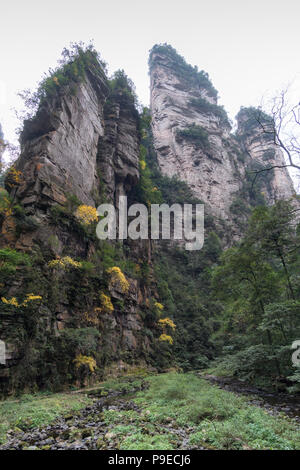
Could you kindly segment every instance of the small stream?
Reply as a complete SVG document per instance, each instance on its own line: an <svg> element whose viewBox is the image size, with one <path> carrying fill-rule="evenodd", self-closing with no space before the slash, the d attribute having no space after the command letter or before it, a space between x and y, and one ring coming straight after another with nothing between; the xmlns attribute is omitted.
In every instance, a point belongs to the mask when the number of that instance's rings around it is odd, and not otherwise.
<svg viewBox="0 0 300 470"><path fill-rule="evenodd" d="M268 392L259 388L257 388L238 380L226 377L219 377L211 375L200 376L206 380L222 389L238 394L238 395L249 396L249 404L261 407L267 410L270 414L275 416L282 412L292 418L300 424L300 395L292 395L284 393L276 393Z"/></svg>

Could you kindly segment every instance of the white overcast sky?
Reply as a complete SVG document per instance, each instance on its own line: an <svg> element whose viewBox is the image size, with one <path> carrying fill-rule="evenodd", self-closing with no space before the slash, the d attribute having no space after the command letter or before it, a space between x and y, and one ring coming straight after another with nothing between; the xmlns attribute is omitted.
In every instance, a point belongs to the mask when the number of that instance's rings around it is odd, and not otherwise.
<svg viewBox="0 0 300 470"><path fill-rule="evenodd" d="M300 0L104 0L53 0L49 1L33 0L1 0L0 44L1 48L0 100L0 119L6 140L16 141L15 130L18 124L11 108L20 108L20 101L16 94L20 89L33 88L49 67L55 66L61 50L71 42L93 40L96 48L109 66L110 73L122 67L135 83L140 102L149 104L148 50L156 43L169 42L190 63L208 72L220 95L220 104L224 105L232 119L241 106L257 105L265 93L274 94L289 82L293 82L295 102L300 100L297 91L300 87L299 33Z"/></svg>

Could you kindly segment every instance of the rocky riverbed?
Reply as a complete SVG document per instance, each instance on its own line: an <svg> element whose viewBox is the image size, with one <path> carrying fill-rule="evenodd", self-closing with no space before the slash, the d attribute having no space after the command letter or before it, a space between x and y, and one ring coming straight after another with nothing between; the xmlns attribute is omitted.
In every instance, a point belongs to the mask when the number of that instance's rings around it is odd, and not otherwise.
<svg viewBox="0 0 300 470"><path fill-rule="evenodd" d="M147 410L142 410L134 403L133 398L138 391L146 389L148 385L146 381L142 381L138 387L128 387L120 391L106 391L101 388L88 392L94 403L77 412L60 417L50 425L40 428L28 430L12 430L8 432L8 438L6 443L0 446L0 450L114 450L120 448L120 444L127 434L120 431L120 426L116 427L116 422L107 422L104 415L106 411L113 411L122 423L125 432L127 426L133 425L138 421L139 428L143 433L155 436L167 434L173 434L172 445L177 449L191 449L196 447L189 446L189 436L194 431L193 427L180 428L171 418L164 424L149 422ZM131 416L125 416L124 412L132 411Z"/></svg>
<svg viewBox="0 0 300 470"><path fill-rule="evenodd" d="M0 450L157 450L256 449L285 449L292 450L300 448L299 431L299 398L281 394L271 394L231 379L212 376L199 377L198 373L181 374L171 373L137 378L124 377L100 384L95 388L68 392L62 396L52 395L52 404L63 399L68 401L75 397L83 406L73 411L69 409L53 420L44 420L50 405L47 399L39 398L41 411L44 417L36 426L30 418L36 416L33 405L29 405L29 413L24 414L25 397L23 401L23 408L18 407L18 401L12 402L8 410L16 407L11 420L11 427L6 428L7 441L0 446ZM2 418L7 420L8 415L2 412Z"/></svg>

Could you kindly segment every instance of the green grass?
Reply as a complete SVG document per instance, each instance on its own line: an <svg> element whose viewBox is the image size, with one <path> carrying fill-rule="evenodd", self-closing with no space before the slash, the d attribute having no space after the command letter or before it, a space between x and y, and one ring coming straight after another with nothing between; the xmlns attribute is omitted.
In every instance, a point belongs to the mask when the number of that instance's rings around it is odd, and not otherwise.
<svg viewBox="0 0 300 470"><path fill-rule="evenodd" d="M19 429L24 431L48 424L60 415L79 410L91 403L90 399L80 394L61 393L53 394L49 396L42 393L34 395L24 395L18 400L7 400L0 403L0 444L5 442L6 438L6 434L9 429Z"/></svg>
<svg viewBox="0 0 300 470"><path fill-rule="evenodd" d="M105 424L109 435L99 439L98 448L105 449L109 443L119 450L169 450L176 449L181 445L183 432L185 440L195 448L222 449L266 449L287 450L300 449L300 439L299 426L285 415L275 417L270 415L264 410L246 403L248 399L220 389L191 373L182 374L170 373L147 377L149 388L136 394L134 399L140 410L123 410L109 409L102 412L101 419ZM24 430L47 425L59 415L72 414L92 401L81 394L60 393L48 396L44 394L25 395L18 401L9 400L0 403L0 442L4 442L7 430L18 428ZM104 392L110 390L122 390L129 385L127 377L118 379L112 379L99 385ZM131 378L131 384L137 385L141 379Z"/></svg>
<svg viewBox="0 0 300 470"><path fill-rule="evenodd" d="M247 404L247 397L239 397L232 393L217 388L192 374L179 374L172 373L149 378L151 385L148 391L139 393L136 402L142 407L147 409L149 413L148 420L157 423L163 423L171 419L180 427L193 427L193 431L190 436L190 443L196 446L217 449L300 449L300 434L296 424L284 416L276 417L270 416L265 410Z"/></svg>

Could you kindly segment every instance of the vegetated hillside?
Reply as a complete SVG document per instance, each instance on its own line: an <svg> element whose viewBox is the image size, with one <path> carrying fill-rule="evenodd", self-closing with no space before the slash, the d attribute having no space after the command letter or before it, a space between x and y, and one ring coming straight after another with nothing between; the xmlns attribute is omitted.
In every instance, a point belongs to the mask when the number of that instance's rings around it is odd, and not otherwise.
<svg viewBox="0 0 300 470"><path fill-rule="evenodd" d="M275 207L269 206L279 197L291 198L294 193L288 174L263 171L253 184L253 168L261 168L264 157L278 162L282 157L253 122L253 108L241 110L237 135L232 135L225 111L216 104L216 93L206 73L194 70L169 46L155 46L150 55L152 107L138 114L133 86L122 70L108 80L104 65L92 47L75 46L71 51L65 50L63 63L42 81L36 93L26 99L37 111L25 124L21 137L21 156L6 173L5 188L1 188L0 297L0 337L7 345L7 364L0 369L0 385L2 393L38 388L59 389L72 384L83 385L112 373L117 373L137 367L152 367L160 371L176 364L185 370L204 368L219 356L218 370L264 384L289 385L285 379L293 374L290 359L290 343L299 336L299 236L295 222L296 206L280 200ZM100 203L112 201L116 206L121 195L127 195L129 202L179 204L205 202L205 241L203 249L197 252L186 252L180 244L148 241L101 242L96 236L95 229L98 217L95 209ZM297 385L300 375L296 373L293 378Z"/></svg>
<svg viewBox="0 0 300 470"><path fill-rule="evenodd" d="M168 310L174 316L177 326L174 345L174 353L177 363L185 369L206 368L212 358L217 358L213 364L216 373L237 377L258 384L263 388L273 387L282 391L288 388L296 392L299 388L299 370L292 365L292 343L300 337L300 301L299 278L300 257L299 204L296 197L286 200L279 200L275 205L268 205L259 182L255 182L251 191L252 199L247 198L249 193L241 193L239 204L236 200L236 215L243 221L243 236L228 249L221 248L226 242L231 222L225 221L206 213L205 226L205 241L203 249L198 252L188 252L173 244L161 244L156 251L155 270L160 298ZM188 185L174 177L170 179L160 173L149 128L148 140L143 141L148 148L147 157L152 179L166 201L170 203L174 196L174 202L197 202ZM271 173L264 172L264 184L273 177Z"/></svg>
<svg viewBox="0 0 300 470"><path fill-rule="evenodd" d="M142 195L144 191L139 181L139 116L135 106L135 97L130 81L121 70L110 80L106 77L105 66L93 49L76 46L74 50L64 52L64 63L42 81L36 93L26 98L35 108L32 118L26 121L21 136L21 156L6 173L5 188L1 188L0 296L1 302L0 339L6 343L7 365L1 365L1 391L5 393L33 387L58 389L69 384L81 384L101 378L106 373L142 364L155 365L156 357L169 354L164 335L159 341L164 329L159 326L158 321L161 310L153 270L151 241L123 242L125 243L100 241L96 235L97 214L95 209L101 202L110 201L117 205L120 195L126 195L133 202L137 191Z"/></svg>

